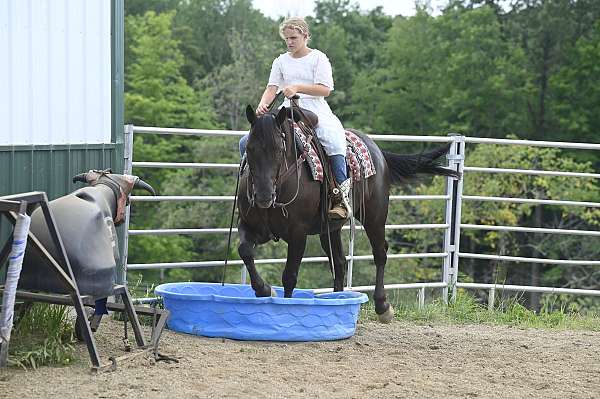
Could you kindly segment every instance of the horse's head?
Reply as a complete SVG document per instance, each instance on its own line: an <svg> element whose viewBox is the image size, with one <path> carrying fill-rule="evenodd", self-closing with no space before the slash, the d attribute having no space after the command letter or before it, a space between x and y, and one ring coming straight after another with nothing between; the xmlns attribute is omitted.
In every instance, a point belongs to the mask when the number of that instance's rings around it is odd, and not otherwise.
<svg viewBox="0 0 600 399"><path fill-rule="evenodd" d="M257 117L251 106L247 106L246 115L251 127L246 149L246 155L252 182L252 192L256 205L261 208L268 208L272 206L276 198L276 186L280 168L284 161L285 153L285 135L283 127L286 116L285 109L276 114L269 112Z"/></svg>

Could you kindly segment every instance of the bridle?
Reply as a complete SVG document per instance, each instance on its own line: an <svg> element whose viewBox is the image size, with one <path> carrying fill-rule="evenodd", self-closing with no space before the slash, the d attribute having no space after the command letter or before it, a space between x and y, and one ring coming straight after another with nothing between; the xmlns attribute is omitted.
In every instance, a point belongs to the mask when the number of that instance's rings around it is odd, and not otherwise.
<svg viewBox="0 0 600 399"><path fill-rule="evenodd" d="M295 144L294 131L294 108L297 107L292 99L290 102L290 114L289 123L290 129L289 133L292 138L292 146L294 150L295 167L291 168L286 161L287 149L287 134L279 123L275 120L275 128L272 133L275 144L280 140L281 144L277 151L281 153L281 156L274 181L272 194L273 200L271 207L276 208L281 208L285 217L287 213L286 207L295 201L298 197L300 184L300 168L306 157L307 148L306 147L298 157L298 149ZM296 189L294 194L290 200L283 202L277 202L277 196L278 188L289 178L294 171L296 175ZM251 207L255 206L254 197L254 188L252 172L252 168L248 164L248 174L247 197ZM273 105L281 95L280 91L269 106L269 111L264 115L269 115L275 119L277 118L272 110Z"/></svg>
<svg viewBox="0 0 600 399"><path fill-rule="evenodd" d="M282 166L285 162L286 149L285 134L276 121L275 122L275 128L273 132L273 138L275 143L279 142L277 136L280 136L282 143L277 151L281 153L281 157L276 157L275 160L279 159L277 170L273 183L272 198L276 198L276 194L278 183L279 183ZM254 178L251 165L248 159L248 154L246 154L246 160L248 169L248 173L247 196L252 208L255 205L254 196ZM261 117L269 116L275 119L275 115L270 112Z"/></svg>
<svg viewBox="0 0 600 399"><path fill-rule="evenodd" d="M275 124L275 128L272 133L275 143L278 135L282 142L279 149L282 155L277 170L272 193L273 201L269 209L281 208L283 216L287 219L288 213L286 207L294 202L298 197L300 185L301 165L306 161L310 149L312 145L311 141L314 137L314 131L299 120L298 127L305 133L306 139L300 155L298 153L298 149L295 138L295 127L294 116L295 107L303 120L307 120L301 108L294 104L294 98L290 99L290 104L289 133L291 136L291 144L294 150L295 167L291 167L287 163L286 133L282 127L277 121L275 116L271 109L274 103L281 94L280 92L270 105L268 113L276 120ZM289 178L295 170L296 176L296 189L294 194L290 200L285 202L277 202L277 196L278 188ZM249 212L255 205L254 198L254 189L252 169L248 163L247 192L247 198L250 206L247 211ZM326 214L327 209L323 208L323 215L326 225L327 236L329 244L329 263L332 273L335 278L335 269L332 262L333 257L329 221ZM272 231L269 225L269 213L260 211L259 216L268 233L270 239L278 242L279 238ZM324 178L325 184L324 192L327 192L327 182Z"/></svg>

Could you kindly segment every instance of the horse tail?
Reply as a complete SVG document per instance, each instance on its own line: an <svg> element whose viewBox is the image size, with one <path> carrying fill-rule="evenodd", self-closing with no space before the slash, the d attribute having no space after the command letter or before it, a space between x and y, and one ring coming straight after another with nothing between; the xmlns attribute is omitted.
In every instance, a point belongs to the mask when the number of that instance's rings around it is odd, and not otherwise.
<svg viewBox="0 0 600 399"><path fill-rule="evenodd" d="M428 152L410 155L401 155L385 151L382 151L388 166L392 183L401 183L412 177L415 177L417 174L422 173L460 178L460 173L452 169L441 166L441 162L439 158L448 153L451 143Z"/></svg>

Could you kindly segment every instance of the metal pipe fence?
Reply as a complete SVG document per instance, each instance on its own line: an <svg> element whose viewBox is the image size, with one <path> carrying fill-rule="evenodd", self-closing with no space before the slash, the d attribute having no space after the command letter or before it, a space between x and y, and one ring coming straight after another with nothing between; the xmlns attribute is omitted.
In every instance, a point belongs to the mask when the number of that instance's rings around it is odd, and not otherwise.
<svg viewBox="0 0 600 399"><path fill-rule="evenodd" d="M600 266L600 261L546 259L529 257L466 253L460 251L461 229L550 234L567 234L587 236L600 236L600 231L559 229L467 224L461 224L462 201L508 202L525 204L571 206L598 208L600 203L576 201L463 195L464 178L459 180L449 177L446 181L446 193L438 195L390 195L390 201L445 201L444 223L386 225L386 230L411 229L440 229L445 233L441 252L388 254L388 259L442 258L442 281L401 284L386 284L387 289L417 289L419 306L425 304L425 288L441 289L444 300L456 297L456 288L488 290L492 305L497 290L600 296L600 290L591 290L475 283L458 282L459 259L478 259L513 262L539 263L559 265L583 265ZM600 174L559 171L473 167L465 165L466 144L480 144L511 145L568 149L600 150L600 144L478 138L452 134L448 136L370 135L375 141L451 143L448 159L449 167L465 175L469 173L514 174L537 176L556 176L568 178L600 178ZM150 134L177 135L201 137L216 136L241 137L245 131L142 127L127 125L125 129L125 172L130 174L133 168L179 168L237 170L238 164L200 163L144 162L133 161L133 134ZM127 264L127 248L125 248L124 267L128 270L143 270L181 268L195 268L223 266L225 261L178 262L137 264ZM154 197L144 196L131 196L131 202L173 202L180 201L229 202L235 200L232 195L203 196L167 195ZM228 228L198 228L194 229L167 229L127 230L126 245L129 236L142 235L221 234L230 232ZM354 255L354 242L350 239L349 248L347 289L359 291L373 291L375 286L352 286L352 265L354 260L372 260L372 255ZM285 263L285 259L257 259L255 264L272 264ZM327 262L327 257L305 257L302 263ZM242 266L242 282L246 283L242 260L231 260L227 264ZM318 288L314 292L327 292L332 288ZM129 227L129 209L126 216L126 226ZM359 231L363 226L357 225Z"/></svg>

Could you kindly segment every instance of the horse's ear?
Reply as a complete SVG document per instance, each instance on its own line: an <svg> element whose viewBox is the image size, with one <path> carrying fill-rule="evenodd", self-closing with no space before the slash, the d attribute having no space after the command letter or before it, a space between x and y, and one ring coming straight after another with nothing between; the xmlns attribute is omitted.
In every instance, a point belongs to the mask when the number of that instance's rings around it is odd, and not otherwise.
<svg viewBox="0 0 600 399"><path fill-rule="evenodd" d="M246 112L247 119L252 126L255 123L256 119L256 114L253 108L249 105L247 105Z"/></svg>
<svg viewBox="0 0 600 399"><path fill-rule="evenodd" d="M283 125L283 122L286 120L287 116L287 108L285 107L281 107L276 117L276 118L278 125Z"/></svg>

